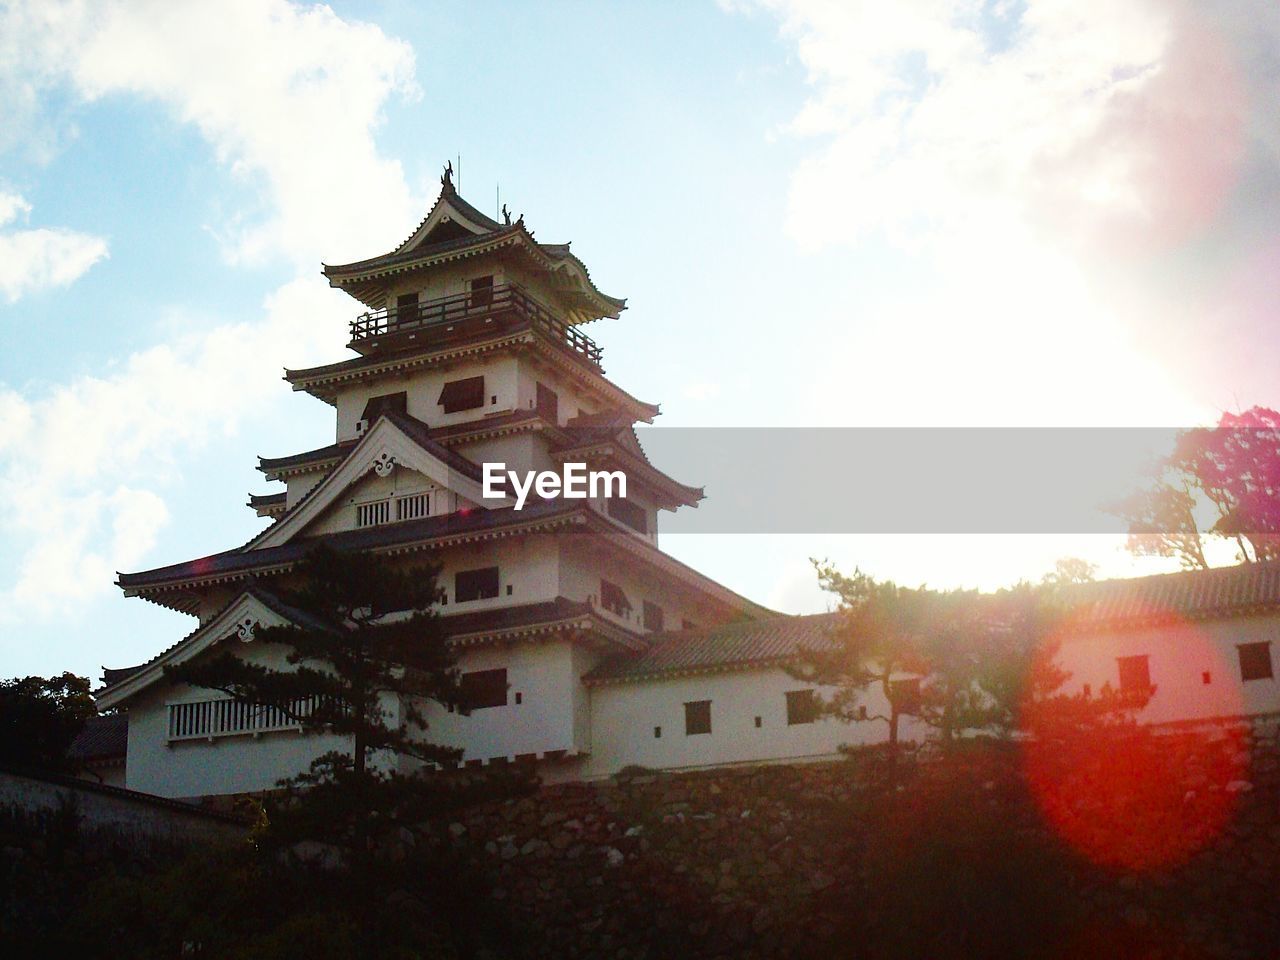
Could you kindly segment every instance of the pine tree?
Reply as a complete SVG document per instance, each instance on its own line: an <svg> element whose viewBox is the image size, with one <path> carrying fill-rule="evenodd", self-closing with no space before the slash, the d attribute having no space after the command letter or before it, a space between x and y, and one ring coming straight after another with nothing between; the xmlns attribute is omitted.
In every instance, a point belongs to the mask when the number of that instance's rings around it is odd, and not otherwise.
<svg viewBox="0 0 1280 960"><path fill-rule="evenodd" d="M444 776L435 772L455 766L463 751L429 742L424 709L431 701L465 711L455 659L433 608L440 598L436 566L401 568L376 554L340 552L319 545L295 568L300 587L278 593L292 611L291 624L257 628L255 642L284 648L289 669L278 670L245 660L228 651L165 669L172 681L219 690L240 702L287 717L305 731L344 737L349 747L317 757L309 771L281 781L283 796L269 805L270 837L285 845L311 839L338 847L355 863L367 860L400 831L466 802L523 784L523 777ZM407 776L396 769L399 757L422 762L418 772Z"/></svg>

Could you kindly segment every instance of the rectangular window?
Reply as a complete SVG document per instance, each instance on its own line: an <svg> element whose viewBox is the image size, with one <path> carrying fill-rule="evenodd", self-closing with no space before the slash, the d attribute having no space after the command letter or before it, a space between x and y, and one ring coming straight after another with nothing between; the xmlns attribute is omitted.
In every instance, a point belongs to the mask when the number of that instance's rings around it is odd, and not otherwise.
<svg viewBox="0 0 1280 960"><path fill-rule="evenodd" d="M443 406L445 413L452 413L484 406L485 388L483 375L459 380L446 382L437 402Z"/></svg>
<svg viewBox="0 0 1280 960"><path fill-rule="evenodd" d="M1148 693L1151 688L1149 669L1149 654L1117 658L1119 674L1119 688L1122 693Z"/></svg>
<svg viewBox="0 0 1280 960"><path fill-rule="evenodd" d="M644 509L626 500L618 498L608 498L607 503L607 510L609 515L640 533L647 533L647 517Z"/></svg>
<svg viewBox="0 0 1280 960"><path fill-rule="evenodd" d="M380 414L395 412L403 414L407 413L407 392L401 392L371 397L366 403L361 418L368 421L371 426Z"/></svg>
<svg viewBox="0 0 1280 960"><path fill-rule="evenodd" d="M1274 678L1269 642L1257 642L1259 643L1239 644L1237 647L1242 681Z"/></svg>
<svg viewBox="0 0 1280 960"><path fill-rule="evenodd" d="M660 606L645 599L642 606L643 616L643 624L646 629L655 632L659 632L663 630L664 626L664 611Z"/></svg>
<svg viewBox="0 0 1280 960"><path fill-rule="evenodd" d="M685 711L685 717L686 735L711 734L711 701L705 699L704 701L688 702L684 703Z"/></svg>
<svg viewBox="0 0 1280 960"><path fill-rule="evenodd" d="M817 703L813 690L798 690L785 693L786 701L787 721L788 725L810 724L815 722L817 715Z"/></svg>
<svg viewBox="0 0 1280 960"><path fill-rule="evenodd" d="M600 600L602 608L619 616L624 617L630 613L632 606L626 595L618 585L606 580L601 580Z"/></svg>
<svg viewBox="0 0 1280 960"><path fill-rule="evenodd" d="M357 527L366 527L390 522L390 499L386 499L356 505L357 514L356 521Z"/></svg>
<svg viewBox="0 0 1280 960"><path fill-rule="evenodd" d="M472 308L487 307L493 302L494 279L492 274L471 279L470 284L470 291L469 306Z"/></svg>
<svg viewBox="0 0 1280 960"><path fill-rule="evenodd" d="M461 677L461 693L464 708L469 711L481 709L506 706L508 701L508 685L506 669L492 669L481 671L463 673Z"/></svg>
<svg viewBox="0 0 1280 960"><path fill-rule="evenodd" d="M418 318L419 310L419 294L415 292L397 296L394 313L394 321L396 325L415 322Z"/></svg>
<svg viewBox="0 0 1280 960"><path fill-rule="evenodd" d="M499 594L499 568L495 566L485 568L456 572L455 577L455 587L454 592L455 602L463 602L480 599L496 598Z"/></svg>
<svg viewBox="0 0 1280 960"><path fill-rule="evenodd" d="M558 394L553 390L542 383L536 382L536 408L538 413L551 423L558 424Z"/></svg>
<svg viewBox="0 0 1280 960"><path fill-rule="evenodd" d="M427 516L429 512L429 494L422 493L409 496L401 497L396 500L396 520L401 521L421 518Z"/></svg>

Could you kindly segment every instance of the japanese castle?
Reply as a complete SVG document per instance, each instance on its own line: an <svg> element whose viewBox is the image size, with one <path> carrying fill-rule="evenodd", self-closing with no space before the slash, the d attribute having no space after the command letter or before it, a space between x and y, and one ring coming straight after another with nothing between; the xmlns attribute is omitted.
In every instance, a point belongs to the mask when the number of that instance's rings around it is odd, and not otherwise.
<svg viewBox="0 0 1280 960"><path fill-rule="evenodd" d="M166 680L164 668L223 646L252 661L283 668L281 651L253 642L257 627L307 620L286 601L295 565L317 542L441 565L442 615L473 703L470 713L429 712L431 741L462 747L464 764L531 761L546 780L606 777L629 765L668 769L836 756L842 744L883 739L884 726L814 719L811 693L784 669L799 647L826 643L832 615L784 616L763 608L661 551L657 535L661 512L695 507L704 494L650 464L634 429L660 412L606 378L601 348L583 331L593 320L620 317L626 302L602 292L568 244L540 243L521 219L491 219L459 196L447 171L437 201L409 239L381 257L323 268L329 283L360 302L347 346L356 355L325 366L285 371L291 386L335 408L335 434L323 446L258 462L263 476L283 489L250 497L249 506L271 523L246 544L210 556L118 577L123 592L195 617L194 630L143 665L105 671L98 707L127 714L127 754L120 786L168 797L193 798L267 790L337 745L329 735L302 732L281 715ZM1096 633L1072 647L1073 682L1155 682L1154 719L1277 709L1268 642L1280 603L1280 570L1272 581L1206 592L1198 574L1127 581L1099 610ZM522 508L483 497L483 464L496 461L521 472L556 470L571 462L626 474L626 497L532 500ZM1167 658L1169 629L1186 630L1214 633L1203 658L1226 657L1225 668ZM1232 650L1244 631L1254 676L1232 682ZM1146 594L1181 606L1177 626L1152 616Z"/></svg>

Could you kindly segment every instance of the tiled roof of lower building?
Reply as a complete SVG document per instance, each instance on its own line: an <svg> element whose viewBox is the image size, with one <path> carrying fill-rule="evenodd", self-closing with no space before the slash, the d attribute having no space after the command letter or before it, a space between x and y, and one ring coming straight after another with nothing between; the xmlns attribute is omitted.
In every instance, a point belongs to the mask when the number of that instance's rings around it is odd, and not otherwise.
<svg viewBox="0 0 1280 960"><path fill-rule="evenodd" d="M1280 606L1280 560L1127 579L1108 580L1080 585L1072 589L1077 625L1136 623L1180 618L1193 619L1244 615Z"/></svg>
<svg viewBox="0 0 1280 960"><path fill-rule="evenodd" d="M128 735L128 715L123 713L102 715L90 718L68 749L68 756L72 759L82 761L104 760L122 758L126 755Z"/></svg>
<svg viewBox="0 0 1280 960"><path fill-rule="evenodd" d="M1280 608L1280 561L1083 584L1070 588L1070 627L1077 632L1131 629L1162 622L1244 616ZM819 649L834 642L832 630L840 614L832 613L733 623L719 628L679 631L651 636L652 647L638 655L617 655L601 664L584 678L590 684L643 681L686 674L715 672L783 662L796 656L803 649Z"/></svg>
<svg viewBox="0 0 1280 960"><path fill-rule="evenodd" d="M715 628L683 630L650 636L651 647L639 655L618 655L602 663L584 678L588 684L646 680L689 673L700 673L744 668L780 662L793 658L803 649L821 649L832 644L831 630L839 614L829 613L803 616L781 616L763 620L738 622Z"/></svg>

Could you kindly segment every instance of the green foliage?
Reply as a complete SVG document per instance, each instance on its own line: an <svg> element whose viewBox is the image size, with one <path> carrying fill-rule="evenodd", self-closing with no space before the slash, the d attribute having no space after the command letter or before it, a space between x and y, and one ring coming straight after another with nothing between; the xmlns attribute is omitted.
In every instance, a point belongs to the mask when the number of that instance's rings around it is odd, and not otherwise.
<svg viewBox="0 0 1280 960"><path fill-rule="evenodd" d="M858 570L848 577L829 564L813 561L823 587L838 596L841 614L831 649L807 650L791 670L799 679L836 689L822 704L823 712L848 722L887 720L890 744L897 744L899 722L902 715L915 715L947 742L967 731L1009 732L1017 727L1025 697L1047 697L1067 679L1054 665L1054 632L1061 620L1063 608L1057 585L1021 585L989 595L967 590L943 591L901 587L890 581L879 582ZM889 707L889 716L868 713L865 701L870 690L878 690Z"/></svg>
<svg viewBox="0 0 1280 960"><path fill-rule="evenodd" d="M320 545L296 568L301 587L281 595L293 611L294 624L258 629L255 642L282 647L290 669L278 671L227 652L165 669L170 680L223 691L238 701L277 709L308 731L338 735L351 745L346 752L330 752L316 759L307 772L280 782L284 793L263 802L268 828L257 833L263 846L286 847L310 840L338 850L346 863L370 869L380 850L395 846L416 823L484 796L527 789L531 784L521 770L495 772L482 779L468 775L430 775L435 768L453 766L463 751L428 742L424 709L430 701L462 708L459 673L433 607L439 598L436 567L400 568L378 555L342 553ZM396 756L422 762L422 774L407 776L393 769Z"/></svg>
<svg viewBox="0 0 1280 960"><path fill-rule="evenodd" d="M90 718L97 715L88 680L65 671L61 676L46 678L33 676L0 681L0 762L21 767L61 771L72 770L74 765L67 757L68 748Z"/></svg>
<svg viewBox="0 0 1280 960"><path fill-rule="evenodd" d="M1240 414L1224 413L1214 428L1197 428L1180 433L1173 451L1152 466L1150 484L1111 507L1113 513L1129 522L1129 547L1134 553L1174 557L1187 569L1206 569L1209 565L1205 552L1205 543L1216 538L1234 541L1239 562L1253 562L1280 557L1280 412L1256 406Z"/></svg>
<svg viewBox="0 0 1280 960"><path fill-rule="evenodd" d="M228 650L214 657L165 668L172 681L221 690L238 701L275 708L307 730L324 731L351 738L353 769L365 771L372 754L381 750L431 763L452 763L461 752L431 744L418 735L427 728L421 707L428 700L456 706L461 701L458 672L433 607L439 597L435 567L396 568L389 560L370 554L347 554L320 545L296 568L303 587L282 594L287 604L304 614L304 624L259 628L254 641L286 648L290 670L276 670L244 660ZM399 709L398 722L387 707L393 702Z"/></svg>

